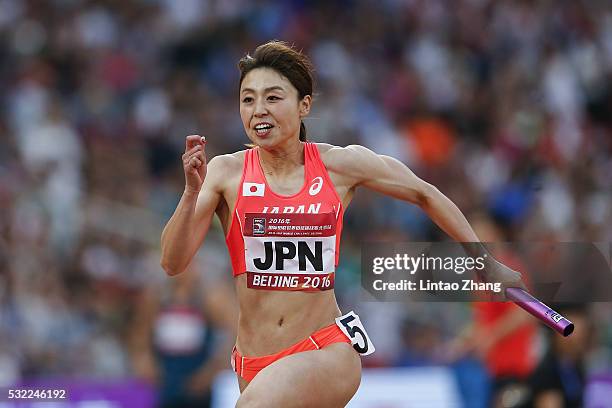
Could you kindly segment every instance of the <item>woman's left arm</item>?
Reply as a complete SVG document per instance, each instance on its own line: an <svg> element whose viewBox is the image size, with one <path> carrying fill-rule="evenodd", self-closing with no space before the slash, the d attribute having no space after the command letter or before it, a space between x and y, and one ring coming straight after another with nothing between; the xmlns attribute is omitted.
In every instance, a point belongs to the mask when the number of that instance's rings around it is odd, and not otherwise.
<svg viewBox="0 0 612 408"><path fill-rule="evenodd" d="M434 186L416 176L408 167L398 160L389 156L377 154L360 145L350 145L344 148L333 148L326 154L329 158L325 163L328 169L344 176L350 180L354 187L362 186L386 195L418 205L439 227L455 240L459 242L479 242L479 239L458 207Z"/></svg>
<svg viewBox="0 0 612 408"><path fill-rule="evenodd" d="M480 256L487 252L474 231L463 214L454 203L434 186L415 175L408 167L398 160L389 156L377 154L360 145L351 145L344 148L334 147L327 152L325 163L328 169L342 176L350 184L350 188L362 186L392 197L418 205L440 228L456 241L462 243L467 252L472 256ZM486 276L480 276L486 281L496 281L503 282L505 287L524 287L521 281L520 274L495 261L495 265L487 270Z"/></svg>

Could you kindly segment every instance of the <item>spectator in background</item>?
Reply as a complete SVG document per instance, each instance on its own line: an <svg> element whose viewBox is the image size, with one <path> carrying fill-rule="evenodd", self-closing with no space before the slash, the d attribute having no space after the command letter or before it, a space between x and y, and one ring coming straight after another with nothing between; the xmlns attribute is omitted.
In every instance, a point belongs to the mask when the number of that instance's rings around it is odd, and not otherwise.
<svg viewBox="0 0 612 408"><path fill-rule="evenodd" d="M220 282L204 287L196 271L191 267L186 273L146 289L138 302L133 322L131 337L133 364L137 376L157 385L159 394L159 408L206 408L211 406L211 389L214 378L220 370L229 367L228 356L231 350L231 334L234 330L234 306L232 302L233 295L230 289Z"/></svg>
<svg viewBox="0 0 612 408"><path fill-rule="evenodd" d="M450 344L450 352L453 358L460 358L471 353L482 359L491 378L491 406L503 408L520 407L528 397L527 381L536 363L535 347L536 323L530 315L511 302L474 302L473 307L473 322L466 327L457 339ZM495 244L490 246L491 252L502 262L515 270L522 271L526 281L528 280L525 269L515 255L498 244L505 241L502 231L490 218L484 215L473 217L472 223L476 232L484 242Z"/></svg>
<svg viewBox="0 0 612 408"><path fill-rule="evenodd" d="M593 325L587 305L581 304L567 304L552 307L575 324L575 330L570 337L562 337L553 332L549 332L549 349L535 370L529 382L532 390L532 407L537 408L577 408L583 406L583 393L586 381L585 363L591 344Z"/></svg>
<svg viewBox="0 0 612 408"><path fill-rule="evenodd" d="M438 364L439 358L440 347L442 343L440 330L438 326L425 319L412 318L410 317L403 320L401 324L400 330L402 342L402 347L394 364L400 367L424 366Z"/></svg>

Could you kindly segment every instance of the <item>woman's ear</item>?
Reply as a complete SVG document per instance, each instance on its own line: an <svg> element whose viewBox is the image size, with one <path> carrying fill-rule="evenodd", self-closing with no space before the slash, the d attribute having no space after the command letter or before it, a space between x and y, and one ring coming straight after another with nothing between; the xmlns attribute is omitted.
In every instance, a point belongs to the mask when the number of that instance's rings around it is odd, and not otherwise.
<svg viewBox="0 0 612 408"><path fill-rule="evenodd" d="M309 114L312 101L312 99L311 95L306 95L299 103L300 117L302 118L308 115Z"/></svg>

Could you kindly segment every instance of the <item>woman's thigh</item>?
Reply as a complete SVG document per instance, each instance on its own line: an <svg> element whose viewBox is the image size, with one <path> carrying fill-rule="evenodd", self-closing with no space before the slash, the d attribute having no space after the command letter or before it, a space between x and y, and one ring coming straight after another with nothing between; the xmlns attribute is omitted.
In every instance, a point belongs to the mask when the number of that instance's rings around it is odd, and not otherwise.
<svg viewBox="0 0 612 408"><path fill-rule="evenodd" d="M244 390L237 404L239 408L247 407L251 408L258 407L308 407L335 408L344 407L356 392L361 378L361 364L360 357L348 343L336 343L319 350L298 353L282 358L264 369L252 380Z"/></svg>

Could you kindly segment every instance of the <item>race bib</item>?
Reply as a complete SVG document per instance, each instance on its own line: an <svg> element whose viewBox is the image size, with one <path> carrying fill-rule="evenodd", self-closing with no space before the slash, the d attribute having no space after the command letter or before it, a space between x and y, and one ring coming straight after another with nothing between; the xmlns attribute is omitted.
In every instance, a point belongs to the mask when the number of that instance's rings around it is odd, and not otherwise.
<svg viewBox="0 0 612 408"><path fill-rule="evenodd" d="M334 280L336 241L336 221L335 214L331 212L320 214L284 214L246 213L243 231L245 247L245 262L248 276L247 285L251 288L281 290L328 290L333 288Z"/></svg>
<svg viewBox="0 0 612 408"><path fill-rule="evenodd" d="M352 311L350 312L335 319L337 325L350 340L353 347L358 353L364 356L371 354L376 350L360 320L359 316Z"/></svg>

